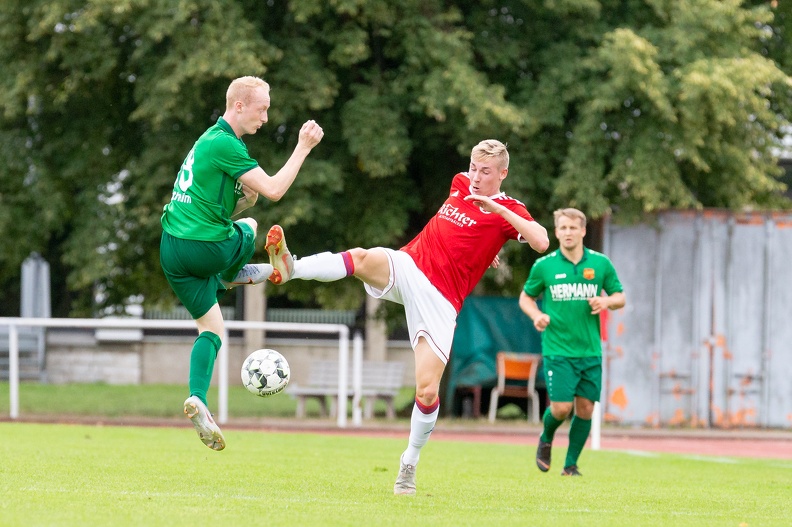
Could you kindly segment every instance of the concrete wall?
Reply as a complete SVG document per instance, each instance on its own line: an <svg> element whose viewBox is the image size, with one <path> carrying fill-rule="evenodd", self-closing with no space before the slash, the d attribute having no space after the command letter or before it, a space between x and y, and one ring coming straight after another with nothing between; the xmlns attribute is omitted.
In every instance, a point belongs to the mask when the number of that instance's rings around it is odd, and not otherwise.
<svg viewBox="0 0 792 527"><path fill-rule="evenodd" d="M130 336L128 340L109 340L98 338L93 330L67 331L49 329L47 335L46 360L45 366L48 383L85 383L102 382L110 384L174 384L187 383L189 376L189 365L193 336ZM285 356L290 364L293 382L305 382L311 362L317 360L336 359L338 355L338 340L302 339L264 339L263 346L277 350ZM404 386L414 385L414 357L408 342L391 342L386 343L386 349L379 351L375 360L405 361ZM246 348L244 336L230 338L228 379L230 384L240 383L239 369L245 357L252 351ZM215 386L218 381L218 369L216 365L213 380Z"/></svg>

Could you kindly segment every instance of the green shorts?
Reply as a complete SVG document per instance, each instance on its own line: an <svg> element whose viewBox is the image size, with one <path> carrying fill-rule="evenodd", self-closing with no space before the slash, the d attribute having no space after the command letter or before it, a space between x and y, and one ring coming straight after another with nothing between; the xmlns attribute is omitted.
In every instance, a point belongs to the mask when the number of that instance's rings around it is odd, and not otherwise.
<svg viewBox="0 0 792 527"><path fill-rule="evenodd" d="M602 377L602 357L588 357L576 358L561 356L543 356L543 365L549 399L553 402L572 402L576 395L595 402L600 400Z"/></svg>
<svg viewBox="0 0 792 527"><path fill-rule="evenodd" d="M255 233L249 224L234 222L235 231L231 238L217 242L202 241L177 238L163 231L160 249L160 263L167 280L178 298L189 312L193 318L197 319L205 315L226 291L220 280L231 281L241 268L252 258L255 248Z"/></svg>

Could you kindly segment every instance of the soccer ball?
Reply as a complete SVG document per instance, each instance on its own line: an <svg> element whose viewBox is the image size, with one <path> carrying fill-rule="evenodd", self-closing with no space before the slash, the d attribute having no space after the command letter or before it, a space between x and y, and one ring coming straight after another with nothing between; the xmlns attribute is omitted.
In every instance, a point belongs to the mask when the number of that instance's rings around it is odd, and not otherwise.
<svg viewBox="0 0 792 527"><path fill-rule="evenodd" d="M260 349L251 353L245 360L241 368L241 376L242 382L246 389L256 395L264 397L280 393L286 386L290 379L290 368L286 359L277 351L270 349Z"/></svg>

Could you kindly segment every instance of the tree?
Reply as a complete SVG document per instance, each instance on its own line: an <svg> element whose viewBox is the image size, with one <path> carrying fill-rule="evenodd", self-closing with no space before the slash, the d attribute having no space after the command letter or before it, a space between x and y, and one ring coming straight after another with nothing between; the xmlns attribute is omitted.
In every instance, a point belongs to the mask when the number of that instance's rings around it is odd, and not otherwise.
<svg viewBox="0 0 792 527"><path fill-rule="evenodd" d="M283 201L251 211L263 227L277 222L285 227L296 255L358 246L398 246L410 240L442 201L453 173L466 169L470 148L482 138L495 137L509 143L512 160L504 190L521 200L548 227L552 208L572 203L595 218L613 211L618 219L668 207L773 207L783 203L773 149L790 114L789 38L772 13L787 21L789 8L728 0L555 0L544 2L478 0L449 3L432 0L303 0L299 2L123 0L10 0L0 5L0 55L6 68L0 83L0 229L6 250L0 252L0 290L18 291L19 264L33 250L41 252L54 267L56 314L88 314L142 297L148 305L174 301L158 266L159 218L181 161L194 140L222 114L228 81L243 74L258 74L272 84L270 123L245 142L266 171L275 172L294 146L299 124L312 117L325 127L326 136ZM352 280L326 285L298 282L274 291L305 302L351 307L361 303L362 291ZM507 244L502 272L489 274L481 290L515 292L533 258L516 244Z"/></svg>

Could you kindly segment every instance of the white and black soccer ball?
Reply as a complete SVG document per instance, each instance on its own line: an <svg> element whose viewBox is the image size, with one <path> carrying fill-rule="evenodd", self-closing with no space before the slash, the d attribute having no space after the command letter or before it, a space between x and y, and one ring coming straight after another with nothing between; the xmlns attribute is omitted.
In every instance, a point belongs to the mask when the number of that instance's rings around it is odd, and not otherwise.
<svg viewBox="0 0 792 527"><path fill-rule="evenodd" d="M280 393L286 386L290 379L290 368L288 362L279 352L271 349L260 349L251 353L245 360L241 369L241 376L242 382L246 389L256 395L264 397Z"/></svg>

